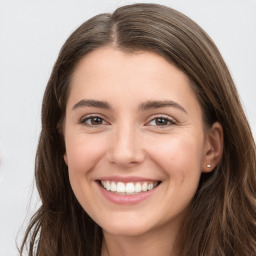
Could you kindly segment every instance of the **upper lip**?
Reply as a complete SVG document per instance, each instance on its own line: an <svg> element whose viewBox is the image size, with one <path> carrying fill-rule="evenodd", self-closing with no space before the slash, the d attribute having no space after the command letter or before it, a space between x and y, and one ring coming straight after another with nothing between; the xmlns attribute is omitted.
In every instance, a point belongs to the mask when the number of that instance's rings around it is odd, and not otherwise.
<svg viewBox="0 0 256 256"><path fill-rule="evenodd" d="M106 176L102 177L96 180L105 181L106 181L125 182L123 183L131 182L140 182L144 181L153 182L160 181L155 179L145 177L131 176Z"/></svg>

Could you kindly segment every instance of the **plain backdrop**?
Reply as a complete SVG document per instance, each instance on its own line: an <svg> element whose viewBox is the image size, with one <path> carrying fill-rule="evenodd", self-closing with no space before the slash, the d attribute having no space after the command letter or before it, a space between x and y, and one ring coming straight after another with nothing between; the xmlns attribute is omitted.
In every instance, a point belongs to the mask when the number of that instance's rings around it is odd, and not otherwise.
<svg viewBox="0 0 256 256"><path fill-rule="evenodd" d="M20 241L26 224L39 203L36 190L33 186L34 159L40 128L40 113L42 96L52 68L61 46L74 29L87 19L99 13L106 12L111 12L116 8L124 4L133 3L137 1L95 0L91 1L64 0L60 1L50 0L35 1L13 0L0 1L0 157L1 161L0 168L0 256L11 256L18 255L15 243ZM172 7L184 13L196 21L200 26L204 28L216 43L229 67L238 89L255 138L256 136L256 118L255 114L256 102L256 6L255 0L172 0L167 1L150 1Z"/></svg>

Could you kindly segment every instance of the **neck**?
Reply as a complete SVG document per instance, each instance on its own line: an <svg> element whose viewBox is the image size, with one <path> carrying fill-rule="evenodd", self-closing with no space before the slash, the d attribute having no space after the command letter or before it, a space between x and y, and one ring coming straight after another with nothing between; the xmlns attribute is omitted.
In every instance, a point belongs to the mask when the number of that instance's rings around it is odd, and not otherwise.
<svg viewBox="0 0 256 256"><path fill-rule="evenodd" d="M139 256L143 255L152 256L158 255L165 256L179 256L178 236L178 232L180 229L180 225L175 227L170 228L168 225L157 230L152 230L148 232L141 235L135 236L131 236L117 235L111 234L104 230L103 233L102 256Z"/></svg>

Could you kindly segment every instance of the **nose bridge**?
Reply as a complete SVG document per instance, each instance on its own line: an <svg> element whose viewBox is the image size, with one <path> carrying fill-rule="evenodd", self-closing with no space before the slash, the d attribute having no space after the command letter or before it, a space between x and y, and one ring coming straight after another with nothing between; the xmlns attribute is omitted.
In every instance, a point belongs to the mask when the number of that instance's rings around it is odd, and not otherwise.
<svg viewBox="0 0 256 256"><path fill-rule="evenodd" d="M111 162L116 164L123 165L129 165L138 163L142 161L143 157L143 151L141 145L141 137L138 128L130 123L126 122L116 126L113 133L113 137L112 144L110 148L110 158Z"/></svg>

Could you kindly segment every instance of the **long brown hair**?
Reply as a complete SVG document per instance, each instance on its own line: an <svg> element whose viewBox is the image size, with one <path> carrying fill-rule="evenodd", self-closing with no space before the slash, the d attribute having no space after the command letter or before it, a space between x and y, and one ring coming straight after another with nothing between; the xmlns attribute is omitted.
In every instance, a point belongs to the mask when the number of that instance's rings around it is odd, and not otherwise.
<svg viewBox="0 0 256 256"><path fill-rule="evenodd" d="M112 14L103 14L95 16L80 26L67 40L61 50L52 72L44 95L42 109L42 129L37 150L35 170L36 185L42 201L42 205L32 218L20 249L20 256L28 246L29 255L46 256L60 255L65 256L99 256L101 250L102 230L87 214L78 203L69 184L68 171L63 158L65 147L61 133L62 121L65 116L66 103L69 93L69 84L77 64L85 55L102 46L110 45L124 51L134 52L141 50L156 52L175 65L189 77L194 91L202 108L205 126L209 126L216 121L220 122L224 131L224 146L223 157L214 171L209 174L202 174L199 187L194 197L186 231L183 237L183 246L181 255L214 256L221 255L225 256L230 255L249 256L256 255L256 164L255 143L249 126L241 105L238 94L229 72L217 48L207 34L196 24L186 16L170 8L155 4L134 4L119 8Z"/></svg>

